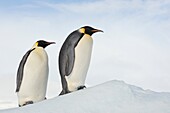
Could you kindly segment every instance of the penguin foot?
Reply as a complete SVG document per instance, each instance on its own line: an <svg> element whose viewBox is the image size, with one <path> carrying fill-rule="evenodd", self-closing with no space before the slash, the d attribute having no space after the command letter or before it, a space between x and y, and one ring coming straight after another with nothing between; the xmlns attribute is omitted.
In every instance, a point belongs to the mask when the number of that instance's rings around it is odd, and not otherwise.
<svg viewBox="0 0 170 113"><path fill-rule="evenodd" d="M29 104L33 104L33 101L28 101L24 104L22 105L24 106ZM20 107L21 107L21 106L20 105Z"/></svg>
<svg viewBox="0 0 170 113"><path fill-rule="evenodd" d="M79 90L86 88L86 86L80 86L76 89Z"/></svg>

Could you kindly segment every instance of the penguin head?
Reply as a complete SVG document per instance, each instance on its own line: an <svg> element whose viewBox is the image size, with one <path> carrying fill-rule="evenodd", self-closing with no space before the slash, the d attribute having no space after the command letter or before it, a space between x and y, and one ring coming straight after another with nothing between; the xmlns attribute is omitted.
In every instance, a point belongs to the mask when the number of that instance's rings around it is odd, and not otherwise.
<svg viewBox="0 0 170 113"><path fill-rule="evenodd" d="M39 40L33 45L36 47L41 47L45 48L49 45L51 44L55 44L55 42L48 42L43 40Z"/></svg>
<svg viewBox="0 0 170 113"><path fill-rule="evenodd" d="M88 26L83 26L85 27L81 27L79 30L80 33L82 33L90 35L90 37L93 33L100 32L104 32L102 30L96 29L92 27Z"/></svg>

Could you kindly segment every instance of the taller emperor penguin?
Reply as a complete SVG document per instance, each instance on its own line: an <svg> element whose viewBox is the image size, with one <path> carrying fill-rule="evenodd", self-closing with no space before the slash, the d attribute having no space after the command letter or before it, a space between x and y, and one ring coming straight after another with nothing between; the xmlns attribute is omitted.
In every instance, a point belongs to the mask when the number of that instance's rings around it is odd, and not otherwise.
<svg viewBox="0 0 170 113"><path fill-rule="evenodd" d="M17 73L17 77L16 81L17 85L16 90L18 98L18 101L19 107L29 104L32 104L43 100L47 98L45 97L46 93L47 84L48 76L48 71L49 73L48 64L48 56L45 50L46 47L51 44L53 44L56 42L49 42L42 40L40 40L36 42L31 49L27 51L25 55L23 57L19 65L19 67Z"/></svg>
<svg viewBox="0 0 170 113"><path fill-rule="evenodd" d="M62 89L61 93L59 95L67 94L68 93L85 88L85 82L86 76L90 62L92 49L93 42L92 35L93 34L97 32L102 32L104 31L93 28L89 26L84 26L79 29L72 32L66 39L61 48L59 55L59 69L61 77Z"/></svg>

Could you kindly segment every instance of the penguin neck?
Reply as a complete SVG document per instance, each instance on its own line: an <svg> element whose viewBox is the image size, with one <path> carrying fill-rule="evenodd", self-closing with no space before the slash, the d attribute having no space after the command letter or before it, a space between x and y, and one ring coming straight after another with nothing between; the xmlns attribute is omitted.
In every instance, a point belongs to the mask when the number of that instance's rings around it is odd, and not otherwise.
<svg viewBox="0 0 170 113"><path fill-rule="evenodd" d="M90 38L88 37L92 38L91 35L87 34L84 34L85 37Z"/></svg>
<svg viewBox="0 0 170 113"><path fill-rule="evenodd" d="M38 47L38 44L36 42L32 47L32 49Z"/></svg>
<svg viewBox="0 0 170 113"><path fill-rule="evenodd" d="M36 49L38 48L41 49L39 48L43 49L45 48L38 46L35 44L34 44L31 49Z"/></svg>

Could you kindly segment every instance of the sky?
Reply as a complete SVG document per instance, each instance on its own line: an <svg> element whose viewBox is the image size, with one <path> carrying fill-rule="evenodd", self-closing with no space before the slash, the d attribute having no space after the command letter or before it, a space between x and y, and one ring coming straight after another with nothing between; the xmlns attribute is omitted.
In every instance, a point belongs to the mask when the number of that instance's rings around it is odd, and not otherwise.
<svg viewBox="0 0 170 113"><path fill-rule="evenodd" d="M52 45L46 48L49 58L49 68L50 66L48 91L47 94L51 97L58 95L61 87L60 82L60 77L58 69L58 57L59 51L66 37L73 31L85 25L89 25L95 28L101 29L105 33L97 33L92 36L94 41L91 61L87 76L86 83L88 87L96 85L111 80L121 80L134 85L139 86L145 89L149 89L160 92L170 92L170 35L169 28L170 30L170 1L166 0L98 0L89 0L85 1L71 0L62 1L48 0L14 0L3 0L0 4L0 53L1 51L0 60L0 75L1 91L3 92L0 96L0 100L3 98L8 98L9 95L15 97L15 83L17 68L22 57L28 49L30 49L37 40L42 39L49 41L55 41L57 45Z"/></svg>

